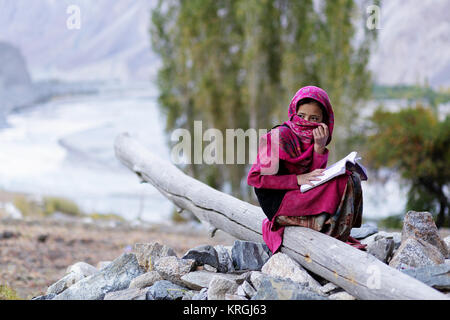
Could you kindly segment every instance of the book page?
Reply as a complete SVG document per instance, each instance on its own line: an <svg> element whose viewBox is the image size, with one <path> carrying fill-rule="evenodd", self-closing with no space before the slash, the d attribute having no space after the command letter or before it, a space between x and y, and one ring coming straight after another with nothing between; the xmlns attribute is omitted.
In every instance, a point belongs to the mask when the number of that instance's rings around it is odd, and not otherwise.
<svg viewBox="0 0 450 320"><path fill-rule="evenodd" d="M305 192L313 188L314 187L323 183L330 180L335 177L344 173L345 173L346 168L346 164L348 161L354 163L355 163L355 160L357 153L354 151L349 154L349 155L330 166L325 169L327 170L324 171L322 176L318 177L321 180L315 181L311 181L314 186L308 185L302 185L300 188L301 192Z"/></svg>

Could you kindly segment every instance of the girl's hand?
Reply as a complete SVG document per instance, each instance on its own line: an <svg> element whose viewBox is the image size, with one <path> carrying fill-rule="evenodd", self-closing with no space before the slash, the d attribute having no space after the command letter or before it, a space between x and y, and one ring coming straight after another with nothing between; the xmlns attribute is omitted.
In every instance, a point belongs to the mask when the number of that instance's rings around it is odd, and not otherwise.
<svg viewBox="0 0 450 320"><path fill-rule="evenodd" d="M322 154L324 153L326 144L328 140L329 135L329 131L328 126L324 123L319 123L319 127L313 130L314 144L314 151L317 153Z"/></svg>
<svg viewBox="0 0 450 320"><path fill-rule="evenodd" d="M298 185L301 185L308 184L312 186L313 186L312 181L318 181L320 180L318 177L323 175L323 171L325 171L325 169L316 169L313 171L305 174L297 175L297 179Z"/></svg>

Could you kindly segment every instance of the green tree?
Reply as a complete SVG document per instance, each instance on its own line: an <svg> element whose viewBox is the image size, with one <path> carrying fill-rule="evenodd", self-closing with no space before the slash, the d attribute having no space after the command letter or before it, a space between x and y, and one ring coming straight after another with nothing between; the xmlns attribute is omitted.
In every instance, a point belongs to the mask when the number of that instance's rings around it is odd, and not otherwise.
<svg viewBox="0 0 450 320"><path fill-rule="evenodd" d="M302 86L315 85L322 87L330 93L340 126L351 127L345 116L354 109L358 102L364 100L371 86L370 75L366 69L373 33L365 32L358 44L353 44L352 39L355 35L355 15L358 11L353 0L321 1L319 7L315 8L313 0L296 1L292 0L161 0L153 11L150 29L153 50L161 57L162 65L158 73L159 105L167 118L166 131L170 134L175 128L186 128L192 133L194 120L202 120L204 129L215 128L225 133L225 129L268 129L281 122L286 120L288 104L294 93ZM248 169L247 165L213 165L191 164L185 168L190 174L216 188L222 189L229 183L232 194L249 201L251 193L243 184ZM336 134L334 140L346 142ZM349 151L344 148L337 156Z"/></svg>
<svg viewBox="0 0 450 320"><path fill-rule="evenodd" d="M380 108L375 112L371 119L373 125L370 129L373 133L367 138L368 146L367 159L372 166L377 169L382 167L394 169L400 173L402 177L409 185L409 189L406 210L427 211L437 214L437 219L436 223L438 227L443 226L449 211L448 195L444 192L449 187L450 179L450 147L450 116L447 117L441 122L431 109L418 105L414 107L410 107L397 112L388 112Z"/></svg>

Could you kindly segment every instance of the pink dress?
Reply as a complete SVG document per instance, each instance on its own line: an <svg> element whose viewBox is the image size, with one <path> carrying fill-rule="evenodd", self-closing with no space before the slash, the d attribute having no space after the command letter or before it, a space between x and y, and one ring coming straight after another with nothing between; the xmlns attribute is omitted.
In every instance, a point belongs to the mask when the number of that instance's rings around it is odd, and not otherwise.
<svg viewBox="0 0 450 320"><path fill-rule="evenodd" d="M264 218L262 225L262 232L264 241L273 253L277 252L282 243L284 227L280 227L274 231L274 221L277 216L303 216L316 215L325 212L330 214L334 214L344 193L348 178L348 175L342 175L304 193L301 192L297 183L297 174L301 174L287 164L288 170L292 171L292 174L282 175L262 175L257 166L253 166L250 171L246 182L251 186L258 188L271 189L285 189L289 190L285 195L275 215L271 220ZM313 152L313 159L311 167L307 172L326 167L328 156L328 150L322 155Z"/></svg>

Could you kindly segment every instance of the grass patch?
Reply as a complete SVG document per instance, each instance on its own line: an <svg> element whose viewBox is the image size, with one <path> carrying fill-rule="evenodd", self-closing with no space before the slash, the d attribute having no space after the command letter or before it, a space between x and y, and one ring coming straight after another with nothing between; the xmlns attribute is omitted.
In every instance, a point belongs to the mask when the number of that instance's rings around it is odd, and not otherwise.
<svg viewBox="0 0 450 320"><path fill-rule="evenodd" d="M13 289L6 285L0 285L0 300L21 300L21 299L17 294L14 289Z"/></svg>
<svg viewBox="0 0 450 320"><path fill-rule="evenodd" d="M175 209L173 209L173 210L170 217L171 221L175 223L184 223L188 221L182 214Z"/></svg>
<svg viewBox="0 0 450 320"><path fill-rule="evenodd" d="M92 214L87 214L86 216L91 218L94 220L113 220L118 221L125 222L125 219L122 217L116 214L112 213L105 214L95 213L90 213Z"/></svg>
<svg viewBox="0 0 450 320"><path fill-rule="evenodd" d="M24 217L39 216L41 217L45 215L40 204L34 201L30 200L26 197L22 195L19 195L14 197L13 203L16 208L21 212Z"/></svg>
<svg viewBox="0 0 450 320"><path fill-rule="evenodd" d="M44 215L50 215L56 212L61 212L73 216L80 216L83 214L75 202L64 198L56 197L44 197L43 205L44 209Z"/></svg>

